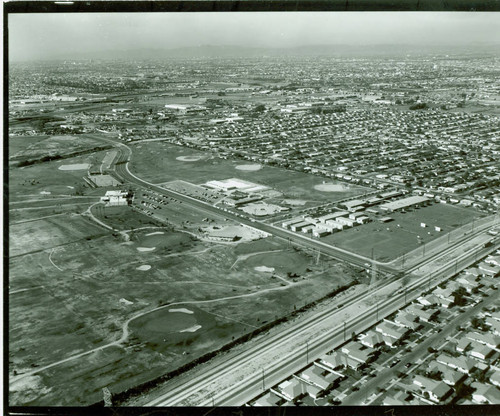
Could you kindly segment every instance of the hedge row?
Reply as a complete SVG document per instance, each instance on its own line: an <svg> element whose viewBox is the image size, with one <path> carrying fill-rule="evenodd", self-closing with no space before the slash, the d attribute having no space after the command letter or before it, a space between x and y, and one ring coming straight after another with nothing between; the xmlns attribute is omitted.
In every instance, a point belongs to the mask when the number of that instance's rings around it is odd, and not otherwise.
<svg viewBox="0 0 500 416"><path fill-rule="evenodd" d="M63 155L58 154L51 156L45 156L41 158L30 160L25 160L18 163L18 167L22 167L51 161L70 158L82 155L84 154L96 152L112 148L111 144L110 145L102 146L86 150L71 153Z"/></svg>

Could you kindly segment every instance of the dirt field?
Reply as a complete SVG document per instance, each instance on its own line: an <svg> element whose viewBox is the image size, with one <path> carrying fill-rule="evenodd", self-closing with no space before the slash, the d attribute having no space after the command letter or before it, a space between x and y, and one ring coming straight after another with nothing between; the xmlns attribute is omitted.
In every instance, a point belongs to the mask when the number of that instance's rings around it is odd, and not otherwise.
<svg viewBox="0 0 500 416"><path fill-rule="evenodd" d="M96 236L105 235L102 228L79 216L66 216L64 221L56 217L48 218L20 224L16 224L9 227L9 257L17 256L40 250L46 250L58 246L64 245L87 238L92 238Z"/></svg>

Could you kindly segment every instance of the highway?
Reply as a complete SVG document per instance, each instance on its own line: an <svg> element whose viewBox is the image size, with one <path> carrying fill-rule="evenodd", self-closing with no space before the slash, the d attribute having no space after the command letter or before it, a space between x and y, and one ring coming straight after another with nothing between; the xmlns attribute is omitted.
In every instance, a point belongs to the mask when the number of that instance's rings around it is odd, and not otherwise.
<svg viewBox="0 0 500 416"><path fill-rule="evenodd" d="M267 338L262 342L201 374L199 377L173 388L163 395L144 404L148 406L177 406L181 405L210 406L237 406L242 405L262 391L263 383L267 389L306 365L306 349L305 345L278 360L272 361L264 368L256 368L252 374L236 383L217 390L219 385L224 386L223 380L228 377L232 379L241 366L247 366L259 356L270 354L272 350L283 344L292 343L304 338L304 332L329 320L333 323L332 329L313 339L308 340L307 350L309 358L319 357L349 339L352 332L359 333L369 328L379 320L399 309L428 289L430 280L433 286L455 274L455 270L464 268L475 262L476 258L491 252L498 244L498 240L494 247L480 247L472 250L457 263L454 259L433 273L424 275L407 287L406 294L400 293L364 310L363 313L345 322L345 328L340 318L335 319L335 315L340 315L347 305L339 309L320 313L273 337ZM382 289L365 294L364 298L376 296L376 292ZM359 297L351 303L361 303Z"/></svg>
<svg viewBox="0 0 500 416"><path fill-rule="evenodd" d="M123 180L152 190L162 195L173 198L195 207L204 212L224 217L283 239L304 247L320 251L321 253L341 261L344 261L364 268L376 266L379 275L394 276L400 276L403 269L394 266L395 261L385 263L371 259L311 238L273 225L249 219L243 215L234 213L230 211L216 207L210 204L172 190L163 188L140 178L130 172L129 166L132 156L132 150L126 145L117 141L100 137L95 137L113 143L120 151L119 155L115 162L115 173ZM476 233L489 228L491 224L485 221L474 230ZM470 235L455 241L454 244L458 244L470 237ZM422 262L424 259L418 259L415 264ZM410 261L407 261L407 266L410 266Z"/></svg>
<svg viewBox="0 0 500 416"><path fill-rule="evenodd" d="M413 279L405 293L396 294L374 306L368 307L364 306L354 318L344 322L340 315L349 307L358 306L395 282L402 271L385 263L376 262L378 271L393 276L382 281L380 287L345 299L342 307L320 312L275 335L262 337L254 346L233 356L225 361L212 366L200 376L184 382L175 380L174 387L159 397L142 404L149 406L167 406L190 405L202 406L217 405L242 405L261 391L263 383L269 387L298 370L306 364L304 346L309 333L317 329L323 334L307 341L308 357L317 357L331 350L345 341L344 337L352 332L361 332L373 325L380 318L388 315L405 305L405 298L409 301L417 297L430 286L432 280L433 286L443 279L451 277L459 267L462 268L474 262L476 258L492 248L480 247L466 255L440 266L438 270L424 276L411 275ZM364 267L375 262L370 259L326 244L272 225L252 221L247 218L171 190L164 189L135 176L128 168L133 153L127 145L109 139L121 150L115 166L115 172L122 179L186 203L208 214L215 214L310 248L318 250L334 258ZM237 380L241 367L250 365L263 357L278 351L284 346L301 344L303 348L295 348L293 352L276 360L266 360L265 367L254 368L251 375L218 390L220 379L232 374L231 379ZM407 276L427 263L440 259L445 253L451 252L462 244L481 234L488 227L485 225L470 233L461 240L439 252L424 258L406 272ZM329 327L327 331L320 329Z"/></svg>

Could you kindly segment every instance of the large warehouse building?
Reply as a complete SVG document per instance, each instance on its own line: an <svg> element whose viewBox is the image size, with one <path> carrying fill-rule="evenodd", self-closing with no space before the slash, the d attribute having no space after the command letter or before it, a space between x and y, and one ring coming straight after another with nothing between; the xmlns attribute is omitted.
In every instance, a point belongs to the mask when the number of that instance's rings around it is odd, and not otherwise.
<svg viewBox="0 0 500 416"><path fill-rule="evenodd" d="M418 196L412 196L406 198L386 203L380 205L381 209L388 212L392 212L400 210L414 206L421 206L427 203L430 200L426 197Z"/></svg>

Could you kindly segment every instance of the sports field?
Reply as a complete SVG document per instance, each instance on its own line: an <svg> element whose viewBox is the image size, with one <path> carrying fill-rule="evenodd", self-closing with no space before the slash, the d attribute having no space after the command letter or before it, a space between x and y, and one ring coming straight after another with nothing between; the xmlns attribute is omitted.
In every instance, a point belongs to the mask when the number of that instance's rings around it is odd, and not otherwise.
<svg viewBox="0 0 500 416"><path fill-rule="evenodd" d="M320 240L371 258L373 253L374 258L380 261L390 261L439 237L459 227L472 221L473 217L479 217L478 213L471 209L445 204L433 204L433 205L404 213L397 213L387 214L395 220L387 223L372 222L349 229L321 238ZM435 226L441 227L442 232L435 231ZM426 223L426 228L421 227L421 223Z"/></svg>
<svg viewBox="0 0 500 416"><path fill-rule="evenodd" d="M348 197L363 194L370 189L355 185L345 185L333 192L329 189L325 190L315 189L315 186L322 185L325 178L301 172L292 171L280 168L263 165L261 169L256 170L242 169L240 166L253 165L247 161L222 159L216 157L211 154L162 142L150 142L147 146L139 143L130 146L133 152L131 171L143 178L154 183L163 183L174 180L183 180L197 185L205 183L209 180L221 180L231 178L236 178L245 180L270 187L283 194L282 198L306 200L315 203L333 202ZM328 183L335 182L328 179ZM192 156L193 161L189 161Z"/></svg>

